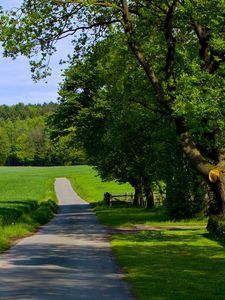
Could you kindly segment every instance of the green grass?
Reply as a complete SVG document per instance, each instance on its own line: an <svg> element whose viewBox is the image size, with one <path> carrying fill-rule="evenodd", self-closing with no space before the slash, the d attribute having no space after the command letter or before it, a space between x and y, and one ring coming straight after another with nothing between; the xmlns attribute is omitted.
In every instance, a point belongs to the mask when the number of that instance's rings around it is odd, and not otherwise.
<svg viewBox="0 0 225 300"><path fill-rule="evenodd" d="M56 168L45 168L1 167L0 170L0 253L9 247L13 240L28 234L36 230L40 225L49 221L56 211L56 199L53 186L55 176L61 174L64 169ZM68 169L66 172L70 174L72 170Z"/></svg>
<svg viewBox="0 0 225 300"><path fill-rule="evenodd" d="M96 171L86 166L81 166L83 167L82 172L77 173L70 177L71 181L72 184L76 191L82 198L91 203L95 203L99 202L103 200L103 196L105 192L116 193L122 193L129 192L133 191L132 187L128 184L119 184L113 181L111 182L102 182L100 178L96 175Z"/></svg>
<svg viewBox="0 0 225 300"><path fill-rule="evenodd" d="M98 205L94 208L102 224L109 226L120 227L134 226L135 225L140 224L156 226L177 226L175 225L184 226L205 226L207 222L206 218L202 216L190 219L179 220L171 220L163 208L156 208L149 210L143 208L125 207L126 208L120 207L107 207L104 205Z"/></svg>
<svg viewBox="0 0 225 300"><path fill-rule="evenodd" d="M112 188L116 191L125 188L115 183L107 183L101 184L100 178L96 176L96 172L89 166L77 166L75 167L49 167L45 168L39 167L0 167L0 252L6 250L10 245L12 240L30 233L34 231L42 224L48 222L56 210L56 197L54 191L54 181L56 177L66 177L70 178L72 182L76 182L76 189L81 196L93 202L102 200L104 191ZM86 186L83 185L85 181Z"/></svg>
<svg viewBox="0 0 225 300"><path fill-rule="evenodd" d="M151 231L125 235L113 235L111 243L115 254L119 262L127 274L127 278L132 285L133 291L139 300L177 300L184 299L191 300L216 299L220 300L225 299L225 287L224 283L225 273L225 248L223 244L210 238L209 234L203 229L190 230ZM98 202L102 200L104 192L118 193L132 190L128 185L119 185L115 182L107 183L102 183L93 170L87 166L77 167L27 168L10 168L4 167L0 168L0 215L2 219L0 225L0 251L8 247L12 238L17 238L25 235L35 230L40 224L48 221L54 210L54 204L56 200L53 188L53 184L56 177L68 177L75 189L81 197L92 203L101 222L106 225L113 226L133 226L137 224L154 225L205 225L207 219L201 218L178 221L170 220L164 210L157 208L150 211L128 207L107 207Z"/></svg>
<svg viewBox="0 0 225 300"><path fill-rule="evenodd" d="M224 283L225 273L225 248L219 242L212 240L206 230L178 230L180 231L142 232L138 234L124 235L117 235L112 238L112 243L114 252L118 260L123 267L133 287L133 290L140 300L181 300L179 299L192 300L215 299L220 300L225 299L225 287Z"/></svg>

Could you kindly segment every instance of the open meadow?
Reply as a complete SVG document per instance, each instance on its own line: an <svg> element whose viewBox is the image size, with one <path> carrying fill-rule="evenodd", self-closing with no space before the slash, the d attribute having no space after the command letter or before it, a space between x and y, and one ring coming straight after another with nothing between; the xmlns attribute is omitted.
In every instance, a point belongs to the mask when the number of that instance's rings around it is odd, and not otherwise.
<svg viewBox="0 0 225 300"><path fill-rule="evenodd" d="M126 273L128 281L131 283L133 291L137 298L143 300L153 299L158 300L177 299L225 299L225 293L224 279L225 275L225 247L223 242L212 239L205 229L181 229L178 230L144 231L127 234L112 234L111 243L115 256ZM131 187L127 185L119 185L114 182L102 183L93 169L87 166L78 166L76 167L50 167L46 168L34 167L0 167L0 174L0 251L6 249L14 239L25 235L36 230L40 224L46 223L56 212L56 199L54 191L54 181L56 177L66 177L70 179L73 186L82 198L91 202L100 220L104 225L116 227L133 226L138 224L167 226L174 225L206 225L206 219L199 218L177 222L173 220L169 220L164 210L157 208L150 210L127 207L107 207L101 203L105 191L117 193L131 191Z"/></svg>

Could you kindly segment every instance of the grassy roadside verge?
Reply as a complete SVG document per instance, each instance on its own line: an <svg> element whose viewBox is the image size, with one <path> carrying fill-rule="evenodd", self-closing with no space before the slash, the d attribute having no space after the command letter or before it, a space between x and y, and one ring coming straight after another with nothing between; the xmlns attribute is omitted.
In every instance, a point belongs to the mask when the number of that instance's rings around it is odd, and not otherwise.
<svg viewBox="0 0 225 300"><path fill-rule="evenodd" d="M163 225L167 226L171 225L198 226L203 226L207 224L207 219L203 217L194 218L190 219L178 220L171 220L166 213L166 211L161 208L155 208L150 211L143 208L125 207L117 207L119 206L108 207L101 203L103 196L104 192L117 193L123 193L133 191L130 185L126 184L121 185L115 182L102 182L99 177L96 176L96 172L92 169L87 170L86 168L83 168L82 172L74 174L70 176L71 183L73 187L80 196L85 200L91 203L101 223L108 226L122 227L125 226L133 226L139 224L158 226Z"/></svg>
<svg viewBox="0 0 225 300"><path fill-rule="evenodd" d="M30 169L20 168L0 168L0 192L0 253L10 247L11 243L16 239L27 235L36 230L39 226L48 222L53 216L57 209L56 198L53 189L53 183L54 179L39 175L35 175Z"/></svg>
<svg viewBox="0 0 225 300"><path fill-rule="evenodd" d="M57 202L54 190L54 183L55 177L68 176L79 171L80 170L73 167L54 167L50 168L32 167L0 167L0 253L10 247L14 240L27 235L37 230L40 225L47 223L54 215L57 209Z"/></svg>
<svg viewBox="0 0 225 300"><path fill-rule="evenodd" d="M142 208L136 208L130 207L126 208L118 207L107 207L103 205L96 205L94 208L96 212L101 223L108 226L119 227L132 227L139 224L143 225L156 226L205 226L207 222L206 218L201 216L194 218L190 219L176 220L171 220L168 216L163 208L156 208L149 210Z"/></svg>
<svg viewBox="0 0 225 300"><path fill-rule="evenodd" d="M188 300L217 299L221 300L225 298L225 288L224 284L225 268L225 253L224 246L216 241L211 240L208 234L205 230L178 230L180 231L142 232L137 234L121 235L115 235L112 239L112 247L117 259L127 273L127 277L133 288L135 295L141 300L145 300L149 299L156 300L178 300L183 299Z"/></svg>

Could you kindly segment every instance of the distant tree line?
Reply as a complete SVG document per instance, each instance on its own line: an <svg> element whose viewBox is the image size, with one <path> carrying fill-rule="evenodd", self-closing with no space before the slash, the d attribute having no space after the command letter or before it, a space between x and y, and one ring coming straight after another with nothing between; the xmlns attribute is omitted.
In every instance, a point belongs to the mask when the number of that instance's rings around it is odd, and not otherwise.
<svg viewBox="0 0 225 300"><path fill-rule="evenodd" d="M68 165L80 163L83 161L82 153L76 150L68 150L68 143L72 143L69 139L63 137L54 142L51 141L48 127L46 123L47 118L51 119L51 114L58 108L56 103L41 104L33 105L20 103L12 106L4 105L0 106L0 165L15 166L37 166Z"/></svg>

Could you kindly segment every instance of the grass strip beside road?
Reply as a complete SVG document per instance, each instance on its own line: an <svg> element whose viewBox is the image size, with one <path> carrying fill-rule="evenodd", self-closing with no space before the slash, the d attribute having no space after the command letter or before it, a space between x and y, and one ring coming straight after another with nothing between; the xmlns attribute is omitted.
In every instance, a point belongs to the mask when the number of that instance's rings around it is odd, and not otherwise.
<svg viewBox="0 0 225 300"><path fill-rule="evenodd" d="M137 234L121 235L115 235L112 239L112 247L117 259L127 274L127 277L133 288L135 295L141 300L181 300L179 299L192 300L212 299L223 300L225 297L225 287L224 283L225 273L225 252L224 245L214 240L211 240L209 234L203 229L199 230L187 230L165 231L160 232L156 231L141 232Z"/></svg>
<svg viewBox="0 0 225 300"><path fill-rule="evenodd" d="M35 231L39 226L49 221L56 211L57 209L56 200L53 189L54 178L36 173L36 169L32 168L9 168L1 167L0 170L0 246L0 252L1 252L8 248L14 240Z"/></svg>
<svg viewBox="0 0 225 300"><path fill-rule="evenodd" d="M57 210L56 198L54 190L54 183L55 177L68 176L76 172L74 167L54 167L50 168L34 167L1 167L0 170L0 246L0 252L1 252L8 248L14 240L27 235L35 231L41 225L49 221Z"/></svg>

